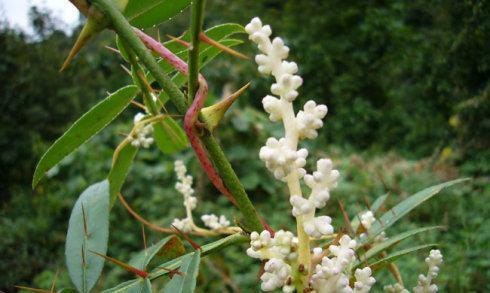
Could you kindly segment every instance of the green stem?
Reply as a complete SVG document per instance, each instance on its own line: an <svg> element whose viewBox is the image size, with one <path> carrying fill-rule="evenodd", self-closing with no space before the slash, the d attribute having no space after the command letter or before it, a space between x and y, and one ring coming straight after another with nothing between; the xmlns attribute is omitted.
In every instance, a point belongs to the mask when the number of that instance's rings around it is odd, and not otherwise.
<svg viewBox="0 0 490 293"><path fill-rule="evenodd" d="M191 18L190 23L190 41L191 45L189 49L188 68L189 68L188 85L189 90L188 93L188 100L192 101L197 91L198 86L199 64L199 48L200 44L199 35L202 30L204 15L205 0L194 0L192 6Z"/></svg>
<svg viewBox="0 0 490 293"><path fill-rule="evenodd" d="M206 135L202 135L200 138L203 143L206 147L209 155L213 162L220 176L235 199L240 212L245 216L244 223L245 227L252 231L261 231L265 229L259 218L256 210L246 193L244 188L225 155L213 136L209 133Z"/></svg>
<svg viewBox="0 0 490 293"><path fill-rule="evenodd" d="M187 111L188 105L187 101L184 95L163 71L154 58L142 42L136 35L132 27L111 0L91 0L111 22L113 28L118 34L130 47L168 95L171 101L175 106L180 114L184 115ZM261 231L264 229L259 219L256 211L234 171L219 145L211 134L201 137L202 141L209 153L211 159L215 165L225 184L231 191L235 199L240 204L240 210L245 219L245 223L246 228L252 231Z"/></svg>
<svg viewBox="0 0 490 293"><path fill-rule="evenodd" d="M162 70L152 55L141 41L136 35L132 27L121 13L116 6L116 4L109 0L93 0L94 5L102 11L111 22L114 29L122 39L126 41L126 42L135 53L161 86L165 90L173 104L175 105L179 113L183 114L187 111L188 105L183 93L179 89Z"/></svg>

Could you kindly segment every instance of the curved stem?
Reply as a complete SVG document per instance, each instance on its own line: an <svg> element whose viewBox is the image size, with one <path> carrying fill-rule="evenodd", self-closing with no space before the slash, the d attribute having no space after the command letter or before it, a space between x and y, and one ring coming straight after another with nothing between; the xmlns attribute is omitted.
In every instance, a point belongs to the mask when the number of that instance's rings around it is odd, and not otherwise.
<svg viewBox="0 0 490 293"><path fill-rule="evenodd" d="M162 88L168 95L180 114L184 114L187 112L188 104L184 95L163 71L152 55L146 48L142 41L136 35L132 27L111 0L91 0L94 4L108 19L119 36L124 39ZM205 146L212 161L218 170L219 175L223 178L225 184L229 188L236 200L245 219L244 226L251 231L263 231L263 226L256 212L256 211L237 176L217 142L211 134L208 133L200 137Z"/></svg>

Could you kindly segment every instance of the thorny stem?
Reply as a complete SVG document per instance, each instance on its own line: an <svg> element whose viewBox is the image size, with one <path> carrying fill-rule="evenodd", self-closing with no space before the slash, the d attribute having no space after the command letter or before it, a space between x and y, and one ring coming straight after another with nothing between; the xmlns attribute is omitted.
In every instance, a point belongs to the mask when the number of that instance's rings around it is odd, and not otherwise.
<svg viewBox="0 0 490 293"><path fill-rule="evenodd" d="M124 39L161 86L177 109L180 114L185 114L188 108L188 104L183 94L179 89L162 70L152 55L137 36L131 26L122 14L110 0L93 0L93 2L106 16L110 21L114 29L122 39ZM217 142L210 133L201 137L203 143L208 151L210 157L226 185L230 190L235 198L245 219L245 226L252 231L263 231L263 226L261 223L254 207L250 201L244 189L226 157Z"/></svg>
<svg viewBox="0 0 490 293"><path fill-rule="evenodd" d="M192 9L190 23L190 42L188 63L189 73L189 80L188 85L189 89L188 94L188 101L191 101L194 97L196 95L198 83L199 67L199 49L200 45L199 36L202 30L204 15L205 0L194 0L191 9Z"/></svg>

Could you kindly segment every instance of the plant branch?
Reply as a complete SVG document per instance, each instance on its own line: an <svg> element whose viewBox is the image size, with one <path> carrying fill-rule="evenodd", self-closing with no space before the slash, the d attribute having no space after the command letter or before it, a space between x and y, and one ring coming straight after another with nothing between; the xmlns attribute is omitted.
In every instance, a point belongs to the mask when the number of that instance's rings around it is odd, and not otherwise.
<svg viewBox="0 0 490 293"><path fill-rule="evenodd" d="M179 89L162 70L152 55L147 49L143 43L137 36L133 28L111 0L93 0L94 5L108 18L113 28L134 52L164 90L168 95L171 101L175 106L180 114L184 114L187 112L188 104L184 95ZM225 184L230 190L234 198L239 204L239 208L244 217L246 228L252 231L261 231L264 229L256 211L234 171L222 150L215 139L210 133L201 137L202 141Z"/></svg>
<svg viewBox="0 0 490 293"><path fill-rule="evenodd" d="M190 42L188 64L189 71L188 80L188 89L189 87L188 96L188 101L192 101L197 91L198 86L199 64L199 51L200 41L199 36L202 30L204 15L205 0L194 0L192 6L191 18L190 23Z"/></svg>

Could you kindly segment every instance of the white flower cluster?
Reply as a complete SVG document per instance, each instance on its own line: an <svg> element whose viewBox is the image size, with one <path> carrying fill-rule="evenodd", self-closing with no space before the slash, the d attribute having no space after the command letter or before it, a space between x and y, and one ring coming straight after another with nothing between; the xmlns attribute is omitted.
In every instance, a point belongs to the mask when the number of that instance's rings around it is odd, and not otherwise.
<svg viewBox="0 0 490 293"><path fill-rule="evenodd" d="M194 190L192 187L193 177L187 174L187 168L181 160L177 160L174 164L176 174L178 180L175 186L176 190L183 195L184 199L184 206L189 209L194 210L197 204L197 199L193 196Z"/></svg>
<svg viewBox="0 0 490 293"><path fill-rule="evenodd" d="M144 119L146 115L142 113L137 113L134 117L134 123L136 126L135 133L135 137L129 137L131 143L134 147L138 147L149 148L149 147L154 141L155 140L151 137L147 137L153 132L153 126L150 124L142 126L138 126L138 123Z"/></svg>
<svg viewBox="0 0 490 293"><path fill-rule="evenodd" d="M397 283L393 285L388 285L383 287L384 292L389 293L408 293L410 292L401 285L402 284Z"/></svg>
<svg viewBox="0 0 490 293"><path fill-rule="evenodd" d="M368 232L369 234L369 230L374 222L376 221L376 219L373 212L369 210L360 215L360 222L362 226L366 232L362 233L358 236L362 239L366 237ZM374 239L374 243L380 243L387 240L386 234L384 231L377 235Z"/></svg>
<svg viewBox="0 0 490 293"><path fill-rule="evenodd" d="M323 105L318 105L313 101L307 101L302 110L295 114L292 103L298 96L298 89L302 84L302 78L296 74L298 70L298 64L284 60L288 57L289 50L281 38L277 37L271 40L272 31L269 25L263 25L260 19L255 16L245 28L250 40L256 43L261 53L255 57L259 72L273 76L275 80L271 87L271 95L265 96L262 101L264 109L269 115L270 121L283 121L286 136L279 139L272 137L267 140L266 145L261 148L259 156L265 163L267 168L274 174L275 178L289 183L293 181L299 185L298 180L304 177L305 184L311 189L311 194L308 199L304 198L299 194L291 194L290 202L293 207L292 213L296 217L303 217L303 228L310 237L318 238L333 233L330 217L324 216L315 218L315 209L324 207L330 196L330 190L336 187L340 172L333 170L331 159L322 159L317 162L317 171L312 174L306 174L305 166L308 153L306 149L298 149L298 141L302 139L315 139L318 135L317 130L323 126L322 119L327 115L327 107Z"/></svg>
<svg viewBox="0 0 490 293"><path fill-rule="evenodd" d="M214 214L206 214L201 216L201 220L203 221L204 225L208 227L213 230L218 230L230 226L230 221L228 221L224 215L219 216L219 217Z"/></svg>
<svg viewBox="0 0 490 293"><path fill-rule="evenodd" d="M283 260L274 258L266 262L264 268L264 272L261 277L261 289L264 291L272 291L278 288L282 288L283 292L294 292L294 287L285 284L291 281L291 267L286 263Z"/></svg>
<svg viewBox="0 0 490 293"><path fill-rule="evenodd" d="M266 167L273 172L276 179L285 181L287 175L296 170L300 177L303 177L306 173L305 169L301 168L306 164L306 158L309 152L304 148L297 151L289 147L285 138L278 139L271 137L267 141L265 146L260 149L259 157L266 163Z"/></svg>
<svg viewBox="0 0 490 293"><path fill-rule="evenodd" d="M437 285L431 284L432 280L438 276L439 270L439 266L443 261L443 256L439 250L431 250L429 256L425 260L429 268L427 275L422 275L424 274L419 275L418 280L418 285L412 289L414 293L434 293L438 291Z"/></svg>
<svg viewBox="0 0 490 293"><path fill-rule="evenodd" d="M439 265L441 265L443 261L443 256L439 250L431 250L428 257L425 260L429 268L427 275L420 274L418 278L418 282L417 286L413 288L413 293L433 293L438 292L438 288L436 284L432 284L433 279L437 278L439 271ZM410 292L400 284L397 283L393 285L389 285L384 287L384 292L391 293L408 293Z"/></svg>
<svg viewBox="0 0 490 293"><path fill-rule="evenodd" d="M349 285L349 275L345 273L350 267L355 260L355 253L353 249L357 246L356 241L351 239L348 235L344 235L340 240L338 245L332 245L329 247L330 257L325 256L321 259L321 263L315 267L311 280L311 285L316 292L321 293L339 292L344 293L349 293L353 292L358 293L364 293L369 292L371 288L374 284L375 280L372 276L372 272L370 268L366 267L362 269L356 269L354 275L356 280L352 289ZM320 255L321 253L319 248L314 248L314 255Z"/></svg>
<svg viewBox="0 0 490 293"><path fill-rule="evenodd" d="M293 292L293 288L289 285L292 281L291 271L291 267L290 263L296 259L297 255L296 251L298 243L298 239L289 231L280 230L275 233L274 237L272 237L269 231L265 230L260 233L252 232L250 236L250 248L247 249L247 254L251 257L263 260L268 260L264 266L265 271L261 278L262 282L261 287L263 291L272 291L278 288L282 288L283 292Z"/></svg>
<svg viewBox="0 0 490 293"><path fill-rule="evenodd" d="M181 219L175 218L172 223L172 227L173 226L180 230L184 232L189 232L191 231L193 227L192 226L191 220L188 218Z"/></svg>
<svg viewBox="0 0 490 293"><path fill-rule="evenodd" d="M182 219L174 219L172 225L181 230L186 232L190 232L194 229L199 229L193 221L192 212L197 206L197 198L193 196L195 191L192 187L193 177L187 174L187 168L181 160L177 160L174 164L174 169L178 179L175 187L178 192L182 194L184 199L183 203L186 209L186 218ZM212 230L219 230L230 226L230 221L228 221L224 215L218 216L214 214L206 214L200 217L206 227L207 226Z"/></svg>

